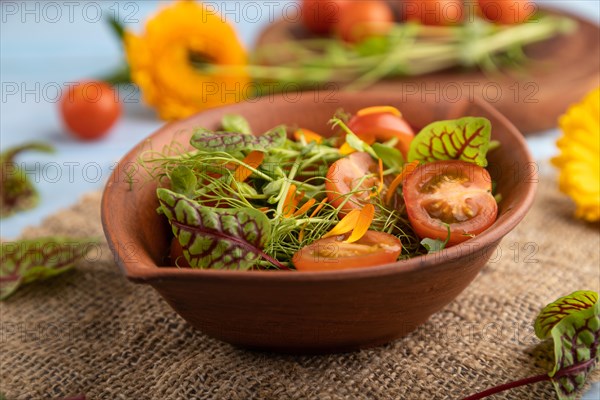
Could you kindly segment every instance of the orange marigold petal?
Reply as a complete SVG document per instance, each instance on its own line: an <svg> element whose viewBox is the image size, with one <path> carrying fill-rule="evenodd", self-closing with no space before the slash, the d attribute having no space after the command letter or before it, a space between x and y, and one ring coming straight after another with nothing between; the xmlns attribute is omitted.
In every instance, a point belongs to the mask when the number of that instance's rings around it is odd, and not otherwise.
<svg viewBox="0 0 600 400"><path fill-rule="evenodd" d="M344 241L347 243L353 243L357 241L364 236L364 235L369 229L372 223L375 213L375 207L371 204L366 204L362 209L359 214L356 225L352 232L349 238Z"/></svg>
<svg viewBox="0 0 600 400"><path fill-rule="evenodd" d="M244 182L253 173L252 169L245 167L247 165L255 169L263 162L265 154L262 152L254 150L249 153L243 160L244 165L239 165L234 173L234 179L238 182Z"/></svg>
<svg viewBox="0 0 600 400"><path fill-rule="evenodd" d="M345 234L351 231L356 227L360 213L360 210L355 209L351 211L340 221L336 225L332 230L322 237L325 238Z"/></svg>
<svg viewBox="0 0 600 400"><path fill-rule="evenodd" d="M396 108L392 106L375 106L371 107L363 108L356 113L357 116L363 116L372 114L385 113L390 113L399 117L403 117L400 111Z"/></svg>
<svg viewBox="0 0 600 400"><path fill-rule="evenodd" d="M300 142L303 136L307 143L314 141L318 144L322 143L324 139L322 136L317 133L307 129L299 129L294 132L293 136L296 141Z"/></svg>
<svg viewBox="0 0 600 400"><path fill-rule="evenodd" d="M390 185L386 194L385 200L385 204L389 204L395 192L399 185L403 182L405 178L412 174L419 164L419 160L405 164L400 174L394 179Z"/></svg>
<svg viewBox="0 0 600 400"><path fill-rule="evenodd" d="M295 212L293 214L294 217L301 215L307 212L316 202L317 201L313 198L309 200L301 207Z"/></svg>

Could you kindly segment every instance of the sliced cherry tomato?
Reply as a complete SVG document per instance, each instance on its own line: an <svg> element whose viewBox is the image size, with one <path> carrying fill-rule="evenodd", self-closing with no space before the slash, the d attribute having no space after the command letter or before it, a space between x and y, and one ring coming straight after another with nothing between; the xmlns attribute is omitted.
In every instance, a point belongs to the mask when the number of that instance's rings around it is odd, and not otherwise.
<svg viewBox="0 0 600 400"><path fill-rule="evenodd" d="M98 81L82 81L71 87L62 97L60 101L60 110L63 121L69 132L78 138L84 140L92 140L97 139L105 135L118 119L121 114L121 105L114 89L106 83Z"/></svg>
<svg viewBox="0 0 600 400"><path fill-rule="evenodd" d="M523 0L479 0L479 9L486 19L501 24L514 24L526 22L528 20L534 15L537 10L535 3L533 1Z"/></svg>
<svg viewBox="0 0 600 400"><path fill-rule="evenodd" d="M347 243L343 242L349 235L341 235L318 240L311 244L299 250L293 257L292 262L298 271L319 271L349 269L381 265L395 262L403 249L400 240L396 237L387 233L369 230L364 236L355 243Z"/></svg>
<svg viewBox="0 0 600 400"><path fill-rule="evenodd" d="M393 25L394 21L394 16L392 11L388 4L382 0L362 0L358 1L352 0L344 7L339 19L334 29L340 36L344 40L351 43L356 43L374 36L381 36L387 34Z"/></svg>
<svg viewBox="0 0 600 400"><path fill-rule="evenodd" d="M349 120L348 128L364 141L370 144L376 141L384 142L396 138L398 139L397 147L406 158L411 142L415 135L413 130L409 124L398 113L390 111L377 111L377 108L373 108L373 112L369 112L365 114L358 113Z"/></svg>
<svg viewBox="0 0 600 400"><path fill-rule="evenodd" d="M332 32L333 28L339 20L344 7L350 0L302 0L300 12L304 26L311 32L317 34L327 34Z"/></svg>
<svg viewBox="0 0 600 400"><path fill-rule="evenodd" d="M492 189L492 181L488 172L483 168L471 163L456 160L427 163L417 168L404 182L403 193L409 220L416 234L421 238L428 238L446 240L448 233L447 224L450 228L450 236L448 244L453 245L460 243L480 233L492 225L496 218L498 209L497 204L491 193Z"/></svg>
<svg viewBox="0 0 600 400"><path fill-rule="evenodd" d="M435 25L440 26L460 24L463 20L464 8L463 1L459 0L402 0L401 7L402 13L405 19L411 21L418 21L423 24L428 25Z"/></svg>
<svg viewBox="0 0 600 400"><path fill-rule="evenodd" d="M188 262L183 253L183 249L180 243L177 238L173 238L171 243L170 254L170 259L172 266L176 266L184 268L192 268Z"/></svg>
<svg viewBox="0 0 600 400"><path fill-rule="evenodd" d="M342 215L354 209L360 209L364 204L369 202L371 189L379 184L379 179L377 175L371 177L365 178L366 175L372 174L376 173L378 168L377 163L373 160L369 154L362 152L356 152L333 163L330 167L326 176L327 179L325 185L329 201L334 207L338 207L343 204L341 211ZM346 196L346 194L356 191L356 193L350 196Z"/></svg>

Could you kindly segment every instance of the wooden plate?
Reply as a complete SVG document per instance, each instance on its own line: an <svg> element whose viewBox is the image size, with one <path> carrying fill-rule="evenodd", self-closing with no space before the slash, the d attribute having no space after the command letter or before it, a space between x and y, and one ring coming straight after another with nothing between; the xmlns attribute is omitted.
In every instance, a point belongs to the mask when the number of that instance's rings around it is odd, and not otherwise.
<svg viewBox="0 0 600 400"><path fill-rule="evenodd" d="M528 46L525 50L530 59L523 69L515 70L505 70L500 73L490 74L475 70L454 69L417 77L395 78L380 82L365 90L397 93L404 99L415 95L424 99L457 100L463 96L476 97L488 101L513 122L522 133L527 134L535 133L556 127L558 117L573 103L578 101L589 91L600 85L600 27L564 11L541 8L546 13L570 17L580 25L573 34L558 36L548 40ZM282 20L272 24L263 31L256 45L274 44L309 36L299 21Z"/></svg>

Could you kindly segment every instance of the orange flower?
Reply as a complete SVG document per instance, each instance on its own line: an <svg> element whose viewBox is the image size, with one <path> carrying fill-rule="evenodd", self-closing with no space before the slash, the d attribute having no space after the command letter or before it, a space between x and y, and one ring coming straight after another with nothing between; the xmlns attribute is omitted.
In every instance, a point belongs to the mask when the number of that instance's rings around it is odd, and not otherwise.
<svg viewBox="0 0 600 400"><path fill-rule="evenodd" d="M249 80L245 68L247 61L247 55L231 26L201 3L190 1L178 1L163 9L146 23L144 34L138 36L127 32L125 36L125 48L132 79L140 88L145 102L157 109L161 118L169 120L183 118L202 110L242 100L242 95ZM218 73L204 73L195 63L202 62L216 66L241 66L228 74Z"/></svg>

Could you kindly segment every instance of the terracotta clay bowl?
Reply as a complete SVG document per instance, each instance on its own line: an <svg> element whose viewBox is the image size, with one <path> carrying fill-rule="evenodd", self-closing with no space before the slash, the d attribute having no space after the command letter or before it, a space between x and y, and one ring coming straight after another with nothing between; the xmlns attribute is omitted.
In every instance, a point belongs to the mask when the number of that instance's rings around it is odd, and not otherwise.
<svg viewBox="0 0 600 400"><path fill-rule="evenodd" d="M535 165L518 130L504 117L487 104L463 100L451 103L438 102L404 101L394 94L302 92L293 95L269 97L203 112L190 118L167 125L141 143L122 159L105 188L102 204L102 222L108 242L124 274L133 282L149 284L156 289L177 313L192 325L211 336L242 347L294 353L319 353L347 351L386 343L409 333L458 296L478 274L495 250L501 239L521 221L532 204L537 178ZM194 127L217 128L223 114L237 113L246 117L256 131L262 132L279 124L297 125L326 134L328 120L340 107L349 112L372 105L392 105L398 107L417 130L432 121L467 116L484 116L491 120L494 138L502 143L501 148L489 154L489 170L503 198L499 206L499 216L494 225L477 237L438 253L378 267L325 272L190 270L168 266L167 257L171 235L167 221L155 211L158 205L155 193L156 187L135 164L140 153L149 149L159 150L174 140L187 143Z"/></svg>

